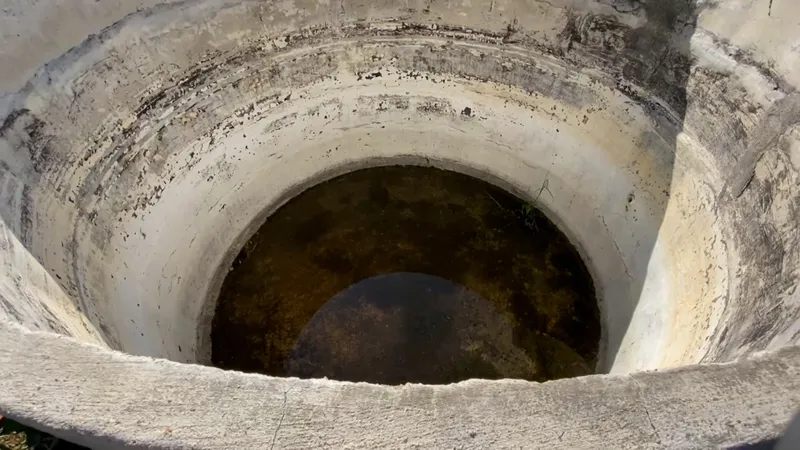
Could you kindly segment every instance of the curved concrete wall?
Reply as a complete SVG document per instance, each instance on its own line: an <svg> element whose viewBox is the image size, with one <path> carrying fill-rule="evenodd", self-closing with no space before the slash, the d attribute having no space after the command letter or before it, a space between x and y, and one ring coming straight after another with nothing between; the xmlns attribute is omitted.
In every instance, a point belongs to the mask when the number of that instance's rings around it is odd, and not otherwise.
<svg viewBox="0 0 800 450"><path fill-rule="evenodd" d="M800 80L799 28L792 20L798 8L786 1L762 6L739 0L711 2L622 0L527 2L504 0L373 2L284 1L76 2L57 4L8 0L4 6L0 112L0 212L3 231L0 318L34 330L51 331L110 349L185 363L208 363L210 316L225 271L240 247L270 213L299 191L322 180L359 167L400 163L444 167L481 177L536 202L574 240L592 272L601 301L603 340L599 371L619 374L736 359L741 356L796 344L800 336L800 99L794 91ZM9 323L9 334L23 332Z"/></svg>

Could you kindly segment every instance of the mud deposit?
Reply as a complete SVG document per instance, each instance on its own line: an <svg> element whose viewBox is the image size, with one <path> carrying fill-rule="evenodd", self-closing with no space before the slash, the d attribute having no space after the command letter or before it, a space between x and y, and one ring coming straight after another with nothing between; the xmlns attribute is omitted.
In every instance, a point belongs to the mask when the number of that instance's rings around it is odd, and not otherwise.
<svg viewBox="0 0 800 450"><path fill-rule="evenodd" d="M474 378L514 378L541 381L593 373L600 341L600 319L593 282L576 249L551 221L529 203L483 181L452 172L420 167L383 167L352 172L308 189L275 212L244 246L223 283L212 326L212 361L217 367L273 375L393 384L414 383L443 384ZM545 186L540 195L549 195Z"/></svg>

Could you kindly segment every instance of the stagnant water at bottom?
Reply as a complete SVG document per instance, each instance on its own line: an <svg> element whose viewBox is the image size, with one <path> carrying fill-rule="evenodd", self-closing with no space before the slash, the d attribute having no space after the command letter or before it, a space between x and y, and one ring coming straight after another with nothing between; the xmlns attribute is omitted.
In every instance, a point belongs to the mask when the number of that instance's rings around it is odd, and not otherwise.
<svg viewBox="0 0 800 450"><path fill-rule="evenodd" d="M532 205L486 182L462 174L430 168L398 166L358 170L310 188L277 210L244 246L223 283L212 325L212 363L218 367L272 375L392 384L413 383L442 384L473 378L514 378L539 381L590 374L595 367L600 337L599 311L592 280L577 251L551 221Z"/></svg>

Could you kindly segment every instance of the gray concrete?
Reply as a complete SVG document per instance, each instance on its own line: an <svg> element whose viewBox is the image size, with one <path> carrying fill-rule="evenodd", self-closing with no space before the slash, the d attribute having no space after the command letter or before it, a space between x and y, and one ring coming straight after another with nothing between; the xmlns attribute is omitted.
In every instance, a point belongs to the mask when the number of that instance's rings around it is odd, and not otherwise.
<svg viewBox="0 0 800 450"><path fill-rule="evenodd" d="M697 366L625 376L602 375L542 383L473 380L446 386L387 386L265 377L108 352L101 348L40 332L1 330L0 337L18 351L0 349L0 361L5 369L40 382L22 386L7 378L0 379L0 409L13 412L16 419L48 428L71 440L97 449L146 448L240 449L245 448L420 448L511 448L726 448L779 436L800 399L800 348L787 348L775 354L759 354L732 364Z"/></svg>
<svg viewBox="0 0 800 450"><path fill-rule="evenodd" d="M379 396L389 417L399 413L403 392L421 392L445 402L415 407L421 416L443 421L464 402L449 392L464 389L477 396L523 389L534 403L573 389L592 397L619 388L618 404L601 404L613 418L642 408L631 387L672 381L670 399L696 394L674 374L692 373L713 384L729 378L736 391L729 401L750 409L754 401L793 400L795 349L768 356L767 381L736 375L756 363L701 367L654 375L624 376L642 371L730 361L761 351L774 351L800 343L800 130L796 89L800 81L800 7L791 2L583 0L345 1L288 0L283 2L77 0L65 3L2 0L0 70L0 321L2 355L0 408L65 434L111 436L130 444L152 424L112 426L121 410L111 394L86 397L97 413L77 416L26 401L31 385L63 392L80 383L97 390L124 376L149 382L151 373L175 373L211 394L220 408L230 408L230 423L264 420L222 394L241 379L270 390L263 414L278 414L289 386L297 386L298 399L335 408L334 396L354 403ZM578 246L595 280L604 324L599 371L615 374L549 384L471 382L454 387L389 388L255 377L121 355L115 351L188 363L208 363L210 320L220 283L237 250L268 215L297 192L319 181L355 168L398 163L433 165L476 175L536 201ZM726 436L691 408L670 417L695 417L688 441L663 440L689 447L770 436L790 418L789 406L752 409L750 434ZM49 368L36 354L83 361L90 352L94 361L120 361L103 369L69 368L37 379L19 367ZM494 399L482 420L499 437L505 421L523 430ZM450 429L425 426L423 447L460 444ZM620 441L635 445L637 437L601 427L594 416L595 443ZM355 420L330 446L368 446ZM144 389L138 400L158 418L176 412ZM292 443L298 444L315 424L297 425ZM732 407L709 412L738 421L740 411Z"/></svg>

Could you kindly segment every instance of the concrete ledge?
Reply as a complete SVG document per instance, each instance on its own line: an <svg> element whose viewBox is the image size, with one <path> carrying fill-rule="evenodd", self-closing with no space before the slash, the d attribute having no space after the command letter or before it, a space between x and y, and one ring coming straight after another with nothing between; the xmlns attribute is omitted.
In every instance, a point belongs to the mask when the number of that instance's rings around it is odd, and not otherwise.
<svg viewBox="0 0 800 450"><path fill-rule="evenodd" d="M219 449L288 448L699 448L735 446L775 438L789 421L800 398L800 347L790 347L726 364L692 366L661 372L647 372L626 376L601 375L543 383L474 380L447 386L410 385L393 387L318 380L280 379L122 354L53 334L28 331L16 325L2 322L0 332L0 411L19 421L48 430L58 436L94 448L212 448Z"/></svg>

